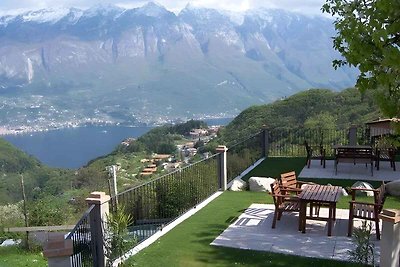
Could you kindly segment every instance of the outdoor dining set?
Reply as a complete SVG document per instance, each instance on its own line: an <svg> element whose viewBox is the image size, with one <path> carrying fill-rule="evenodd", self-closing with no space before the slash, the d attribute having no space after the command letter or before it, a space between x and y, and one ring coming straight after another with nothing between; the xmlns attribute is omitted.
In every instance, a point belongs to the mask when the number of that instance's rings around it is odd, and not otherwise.
<svg viewBox="0 0 400 267"><path fill-rule="evenodd" d="M395 172L396 170L395 160L396 154L396 149L392 147L384 148L374 148L369 145L357 145L354 144L350 145L333 145L332 148L334 150L333 154L334 160L335 174L337 174L338 168L339 163L365 163L367 167L370 164L371 174L373 176L374 164L375 163L376 170L380 170L380 161L386 161L390 162L390 166ZM326 150L321 143L318 147L311 147L305 140L304 144L306 149L307 155L307 167L310 168L312 158L319 160L324 169L326 166L326 157L327 159Z"/></svg>
<svg viewBox="0 0 400 267"><path fill-rule="evenodd" d="M275 209L272 225L272 229L276 227L276 223L280 220L284 212L299 212L298 230L305 234L306 231L306 219L327 221L327 235L331 237L333 225L336 219L336 205L342 195L342 190L341 186L323 185L313 183L298 181L295 172L282 173L271 185L271 193L274 201ZM348 236L352 235L354 220L356 218L373 221L375 224L376 238L380 240L379 219L378 215L382 210L385 199L385 184L383 183L378 189L351 188L352 199L349 203ZM373 192L374 196L374 201L370 203L362 202L356 200L356 190L369 190ZM328 216L320 216L320 210L322 206L328 208ZM309 212L307 215L307 208L309 208Z"/></svg>

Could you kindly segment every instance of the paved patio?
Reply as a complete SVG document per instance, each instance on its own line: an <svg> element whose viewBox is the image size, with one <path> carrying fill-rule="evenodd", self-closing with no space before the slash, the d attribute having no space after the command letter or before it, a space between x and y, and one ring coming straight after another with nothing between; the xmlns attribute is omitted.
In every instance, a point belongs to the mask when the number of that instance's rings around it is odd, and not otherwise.
<svg viewBox="0 0 400 267"><path fill-rule="evenodd" d="M381 181L391 181L400 179L400 163L396 161L396 172L391 168L389 162L380 162L380 170L378 171L374 167L373 176L371 175L370 166L366 167L365 164L357 164L355 165L351 163L340 163L338 166L337 176L335 173L334 160L327 160L325 169L321 166L319 160L312 160L310 168L304 167L298 177L303 178L326 178L362 180L364 181L368 180Z"/></svg>
<svg viewBox="0 0 400 267"><path fill-rule="evenodd" d="M219 236L210 245L262 251L266 251L310 257L340 260L348 260L348 251L355 246L347 235L348 210L337 209L337 217L331 238L327 236L327 223L323 221L308 220L305 235L298 231L298 213L284 213L280 221L277 221L277 225L275 229L271 229L274 209L274 205L268 204L252 204L244 213ZM379 261L380 242L376 240L375 234L373 238L375 246L375 259ZM327 216L328 212L327 208L321 208L320 215ZM355 227L361 225L361 221L355 221Z"/></svg>

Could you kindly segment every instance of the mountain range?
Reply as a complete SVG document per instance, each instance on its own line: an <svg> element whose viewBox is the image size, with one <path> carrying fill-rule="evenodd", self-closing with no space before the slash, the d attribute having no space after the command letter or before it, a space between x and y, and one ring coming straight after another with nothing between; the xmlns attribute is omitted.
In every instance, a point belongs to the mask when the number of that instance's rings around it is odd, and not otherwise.
<svg viewBox="0 0 400 267"><path fill-rule="evenodd" d="M339 90L354 85L357 70L348 68L333 70L331 61L340 56L332 47L332 37L336 34L331 20L320 16L308 16L277 9L260 9L237 13L204 8L198 8L188 5L177 15L158 4L150 2L140 8L126 9L111 5L98 5L85 10L74 8L44 9L0 17L0 110L0 124L8 126L46 124L50 125L62 122L110 122L127 123L161 121L173 118L184 118L214 116L233 116L252 104L267 103L306 89L318 87Z"/></svg>

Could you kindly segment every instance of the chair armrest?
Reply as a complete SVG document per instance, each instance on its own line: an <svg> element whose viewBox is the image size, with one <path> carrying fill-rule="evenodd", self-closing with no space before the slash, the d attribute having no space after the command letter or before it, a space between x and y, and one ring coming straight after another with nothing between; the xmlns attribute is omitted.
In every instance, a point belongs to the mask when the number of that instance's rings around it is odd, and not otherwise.
<svg viewBox="0 0 400 267"><path fill-rule="evenodd" d="M301 192L302 190L301 188L297 188L291 187L282 186L281 189L281 190L295 192Z"/></svg>
<svg viewBox="0 0 400 267"><path fill-rule="evenodd" d="M301 181L297 181L297 183L303 185L304 184L308 184L312 185L313 184L317 184L313 182Z"/></svg>
<svg viewBox="0 0 400 267"><path fill-rule="evenodd" d="M298 201L299 199L297 196L293 195L286 195L278 194L274 194L271 196L278 197L282 197L286 199L284 200L290 199L294 199L292 200Z"/></svg>

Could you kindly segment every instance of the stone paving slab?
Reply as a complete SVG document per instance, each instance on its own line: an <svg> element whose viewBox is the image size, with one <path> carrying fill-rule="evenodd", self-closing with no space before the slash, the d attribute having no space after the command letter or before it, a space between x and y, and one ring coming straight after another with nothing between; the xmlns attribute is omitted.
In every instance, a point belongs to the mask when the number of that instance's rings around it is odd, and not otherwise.
<svg viewBox="0 0 400 267"><path fill-rule="evenodd" d="M327 222L323 221L307 220L305 235L298 231L298 213L283 213L281 220L277 222L275 230L271 228L274 210L274 205L268 204L252 204L246 211L219 236L210 245L252 250L266 251L310 257L343 260L348 260L348 251L354 247L351 238L347 237L348 210L337 209L337 218L334 224L333 233L331 237L327 237ZM376 240L375 231L372 238L375 246L375 259L379 261L379 246L380 242ZM320 216L327 216L328 212L328 208L321 208L320 212ZM361 226L361 221L355 221L355 227Z"/></svg>
<svg viewBox="0 0 400 267"><path fill-rule="evenodd" d="M378 172L375 167L372 176L369 164L367 168L364 164L359 163L355 165L351 163L339 163L338 167L337 176L335 173L334 160L326 160L326 168L321 167L319 160L312 160L310 168L308 169L306 165L297 177L304 178L311 178L346 179L361 180L365 181L369 180L378 181L391 181L400 179L400 168L396 168L396 172L390 167L390 163L385 161L380 162L380 169ZM396 165L400 165L400 163L396 161Z"/></svg>

